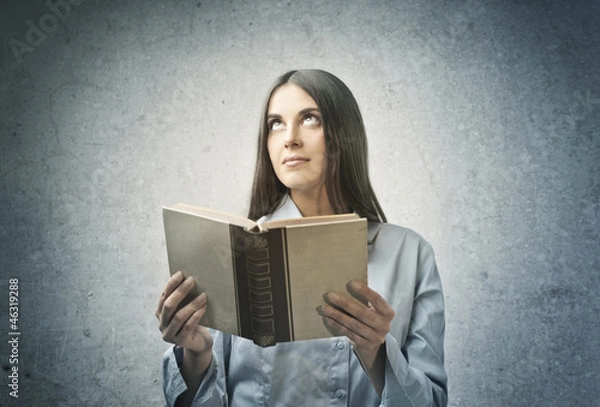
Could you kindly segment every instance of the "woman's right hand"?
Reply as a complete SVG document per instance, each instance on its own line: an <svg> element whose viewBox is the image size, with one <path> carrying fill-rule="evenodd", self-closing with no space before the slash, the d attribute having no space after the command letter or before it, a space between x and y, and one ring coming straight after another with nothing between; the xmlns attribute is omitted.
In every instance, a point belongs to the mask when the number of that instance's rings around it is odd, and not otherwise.
<svg viewBox="0 0 600 407"><path fill-rule="evenodd" d="M159 323L159 328L162 333L163 340L180 346L188 353L190 352L203 359L212 354L213 339L209 331L199 324L206 311L207 301L206 294L202 293L186 305L180 308L180 304L196 284L191 276L184 279L183 273L178 270L168 281L160 297L155 313Z"/></svg>

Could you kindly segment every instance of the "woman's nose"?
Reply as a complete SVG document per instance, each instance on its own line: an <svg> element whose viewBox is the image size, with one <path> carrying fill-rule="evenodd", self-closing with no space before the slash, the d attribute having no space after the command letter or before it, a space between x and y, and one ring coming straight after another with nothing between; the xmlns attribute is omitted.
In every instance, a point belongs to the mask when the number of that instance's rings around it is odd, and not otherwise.
<svg viewBox="0 0 600 407"><path fill-rule="evenodd" d="M289 126L286 130L285 139L284 137L285 147L289 148L292 147L297 147L301 145L301 136L298 127L294 126Z"/></svg>

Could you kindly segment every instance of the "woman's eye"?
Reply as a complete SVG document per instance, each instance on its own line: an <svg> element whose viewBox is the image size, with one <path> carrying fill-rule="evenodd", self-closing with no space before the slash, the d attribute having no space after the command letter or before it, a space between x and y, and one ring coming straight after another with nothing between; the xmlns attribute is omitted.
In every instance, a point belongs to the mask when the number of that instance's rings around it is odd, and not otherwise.
<svg viewBox="0 0 600 407"><path fill-rule="evenodd" d="M282 127L282 123L281 120L277 119L273 119L275 120L271 120L268 124L268 128L271 130L277 130L281 128Z"/></svg>
<svg viewBox="0 0 600 407"><path fill-rule="evenodd" d="M303 121L305 125L314 126L318 125L321 123L320 118L312 114L308 114L310 115L305 116Z"/></svg>

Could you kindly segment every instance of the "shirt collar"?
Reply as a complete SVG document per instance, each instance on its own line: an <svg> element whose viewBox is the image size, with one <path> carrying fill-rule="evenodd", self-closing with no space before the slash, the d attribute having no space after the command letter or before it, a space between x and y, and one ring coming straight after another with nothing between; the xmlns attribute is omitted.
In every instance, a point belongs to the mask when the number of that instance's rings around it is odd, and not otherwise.
<svg viewBox="0 0 600 407"><path fill-rule="evenodd" d="M280 204L276 210L271 214L261 217L256 223L262 223L275 220L290 219L295 218L299 218L303 217L301 213L293 201L287 193L283 198Z"/></svg>

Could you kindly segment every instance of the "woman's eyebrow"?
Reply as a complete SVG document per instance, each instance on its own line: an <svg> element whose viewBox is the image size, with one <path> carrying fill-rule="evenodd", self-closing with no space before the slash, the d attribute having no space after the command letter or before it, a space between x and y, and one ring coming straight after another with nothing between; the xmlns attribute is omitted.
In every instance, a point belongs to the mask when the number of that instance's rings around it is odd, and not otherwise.
<svg viewBox="0 0 600 407"><path fill-rule="evenodd" d="M315 112L320 113L318 107L309 107L311 108L306 108L301 110L299 113L301 115L307 114L308 113Z"/></svg>
<svg viewBox="0 0 600 407"><path fill-rule="evenodd" d="M298 116L302 116L308 113L313 113L315 112L320 114L320 110L316 107L311 107L300 110L298 113ZM279 114L275 113L268 113L267 115L267 119L280 119L283 117Z"/></svg>

